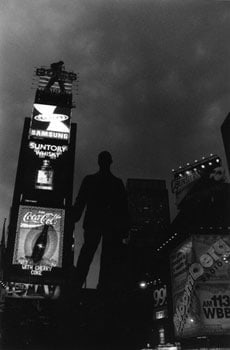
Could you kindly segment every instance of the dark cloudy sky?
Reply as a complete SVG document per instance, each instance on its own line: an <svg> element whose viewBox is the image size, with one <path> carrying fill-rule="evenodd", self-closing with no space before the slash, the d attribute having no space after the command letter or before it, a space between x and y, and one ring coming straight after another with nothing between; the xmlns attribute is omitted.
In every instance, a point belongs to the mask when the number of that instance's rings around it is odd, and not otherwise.
<svg viewBox="0 0 230 350"><path fill-rule="evenodd" d="M1 48L0 68L1 76L0 83L1 95L0 159L1 163L0 182L0 221L8 216L12 198L21 136L24 118L30 116L35 92L31 89L34 67L60 60L64 60L66 68L78 72L80 76L79 93L77 100L77 108L73 110L73 121L78 123L78 131L75 178L75 192L77 191L83 176L96 170L96 159L98 152L104 149L110 150L114 159L113 171L126 182L127 178L133 177L166 179L170 189L171 169L215 152L225 160L224 151L220 131L220 126L230 109L230 39L230 1L212 0L64 0L2 0L0 6L0 34ZM171 204L171 214L175 216L175 210Z"/></svg>

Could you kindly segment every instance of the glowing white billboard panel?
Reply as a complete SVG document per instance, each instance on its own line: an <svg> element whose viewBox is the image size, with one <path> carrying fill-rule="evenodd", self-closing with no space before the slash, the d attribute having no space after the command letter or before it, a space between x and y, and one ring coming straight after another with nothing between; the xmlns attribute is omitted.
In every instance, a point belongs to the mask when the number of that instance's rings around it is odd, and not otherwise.
<svg viewBox="0 0 230 350"><path fill-rule="evenodd" d="M52 139L69 140L70 134L70 125L71 109L69 108L52 105L40 104L34 104L31 123L30 132L31 137L43 139L44 138Z"/></svg>

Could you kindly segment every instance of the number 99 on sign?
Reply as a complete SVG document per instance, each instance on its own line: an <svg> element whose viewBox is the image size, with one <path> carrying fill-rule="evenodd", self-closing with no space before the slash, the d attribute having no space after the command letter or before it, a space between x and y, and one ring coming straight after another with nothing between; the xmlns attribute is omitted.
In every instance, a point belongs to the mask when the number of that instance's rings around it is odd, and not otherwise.
<svg viewBox="0 0 230 350"><path fill-rule="evenodd" d="M155 289L153 293L154 303L154 307L163 306L166 302L167 293L166 292L166 286L164 286L159 289Z"/></svg>

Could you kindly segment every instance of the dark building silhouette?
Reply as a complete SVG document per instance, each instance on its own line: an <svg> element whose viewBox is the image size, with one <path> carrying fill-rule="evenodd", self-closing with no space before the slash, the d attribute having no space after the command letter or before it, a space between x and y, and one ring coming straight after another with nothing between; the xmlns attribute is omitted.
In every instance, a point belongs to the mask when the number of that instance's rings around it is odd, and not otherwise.
<svg viewBox="0 0 230 350"><path fill-rule="evenodd" d="M172 181L172 191L175 193L179 211L178 214L172 223L170 231L179 234L182 240L188 235L194 232L194 233L205 228L221 228L229 226L229 217L228 213L229 207L229 185L226 181L224 169L222 167L222 160L216 155L210 155L210 156L194 163L174 171L174 178Z"/></svg>
<svg viewBox="0 0 230 350"><path fill-rule="evenodd" d="M170 276L168 256L162 257L156 249L167 240L169 235L170 218L168 192L165 180L145 179L128 179L126 188L127 188L128 199L131 224L130 235L129 258L131 281L132 289L139 288L140 292L135 299L135 308L139 314L140 323L138 326L138 332L145 332L145 337L151 345L156 346L164 341L168 342L172 340L172 322L169 318L168 304L170 304L170 299L167 295L169 288L168 284L170 280Z"/></svg>
<svg viewBox="0 0 230 350"><path fill-rule="evenodd" d="M5 241L5 240L6 222L6 218L5 217L2 230L2 234L0 244L0 314L2 310L1 303L5 302L4 301L4 290L5 286L3 280L4 263L5 255L5 248L6 250ZM0 319L1 321L1 316Z"/></svg>
<svg viewBox="0 0 230 350"><path fill-rule="evenodd" d="M159 244L166 237L170 222L170 218L168 196L168 192L166 188L166 184L164 180L146 179L128 179L126 187L127 191L131 227L130 230L130 240L131 262L132 276L134 282L139 280L144 277L144 275L154 269L153 258L153 247Z"/></svg>
<svg viewBox="0 0 230 350"><path fill-rule="evenodd" d="M154 246L159 239L159 233L162 235L166 234L170 221L168 191L166 188L166 184L164 180L146 179L128 179L126 187L128 195L129 209L131 225L130 233L131 235L131 240L138 246L150 245Z"/></svg>
<svg viewBox="0 0 230 350"><path fill-rule="evenodd" d="M3 225L1 238L0 245L0 278L2 281L3 276L4 264L5 248L6 249L5 241L6 237L5 238L6 230L6 219L5 217Z"/></svg>
<svg viewBox="0 0 230 350"><path fill-rule="evenodd" d="M229 112L223 123L221 126L221 130L223 142L224 144L225 151L228 167L229 173L230 171L230 114Z"/></svg>

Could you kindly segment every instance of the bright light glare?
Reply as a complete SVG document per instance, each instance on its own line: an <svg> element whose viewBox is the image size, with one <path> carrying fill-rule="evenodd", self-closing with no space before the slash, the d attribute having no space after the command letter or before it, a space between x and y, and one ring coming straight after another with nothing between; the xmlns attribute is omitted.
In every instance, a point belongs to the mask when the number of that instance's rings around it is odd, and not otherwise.
<svg viewBox="0 0 230 350"><path fill-rule="evenodd" d="M141 281L140 283L139 281L139 287L143 289L145 289L147 287L147 283L145 281Z"/></svg>

